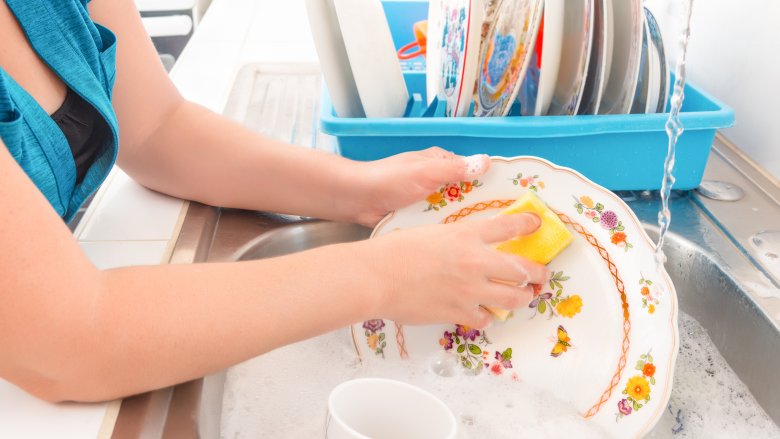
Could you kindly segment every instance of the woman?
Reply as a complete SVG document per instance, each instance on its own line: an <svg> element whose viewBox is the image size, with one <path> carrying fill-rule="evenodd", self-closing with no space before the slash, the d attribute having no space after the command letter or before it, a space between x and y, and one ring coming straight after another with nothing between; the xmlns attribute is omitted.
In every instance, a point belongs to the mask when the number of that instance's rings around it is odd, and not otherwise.
<svg viewBox="0 0 780 439"><path fill-rule="evenodd" d="M102 401L194 379L283 345L366 319L381 317L408 323L454 322L485 328L492 319L478 304L512 308L526 304L532 295L527 284L547 281L547 268L496 251L489 245L537 229L540 220L532 215L505 216L464 224L423 227L364 242L337 245L263 261L201 265L136 267L99 271L83 255L64 223L104 178L114 161L143 186L174 196L222 206L291 213L374 225L388 212L421 199L443 183L470 178L467 163L488 166L484 156L467 160L436 148L369 163L357 163L336 156L290 147L257 135L183 99L170 82L130 0L6 0L0 3L0 244L0 376L47 400ZM517 287L492 282L488 279L516 280Z"/></svg>

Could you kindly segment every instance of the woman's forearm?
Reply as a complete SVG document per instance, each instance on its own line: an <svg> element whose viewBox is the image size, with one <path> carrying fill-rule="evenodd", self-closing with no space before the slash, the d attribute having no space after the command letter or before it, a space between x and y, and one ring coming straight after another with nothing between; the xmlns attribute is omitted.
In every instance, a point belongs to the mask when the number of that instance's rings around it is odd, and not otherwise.
<svg viewBox="0 0 780 439"><path fill-rule="evenodd" d="M18 165L0 139L0 226L0 266L2 270L0 297L0 376L40 397L54 401L65 400L98 401L124 396L189 380L229 366L289 343L380 314L387 297L385 286L393 283L380 281L377 258L393 252L375 250L375 243L363 242L325 247L280 258L224 264L174 265L123 268L101 271L90 263L63 222Z"/></svg>
<svg viewBox="0 0 780 439"><path fill-rule="evenodd" d="M358 186L358 172L362 165L332 154L295 147L262 137L231 121L192 103L182 101L147 139L120 158L120 165L136 180L149 188L178 197L220 206L290 213L330 219L355 220L356 201L366 189Z"/></svg>
<svg viewBox="0 0 780 439"><path fill-rule="evenodd" d="M69 231L0 142L0 200L0 249L0 266L5 268L0 290L0 376L45 399L91 401L105 400L166 386L202 376L289 343L370 318L386 318L405 324L456 322L482 329L491 318L478 304L511 309L526 305L532 293L526 283L545 283L550 277L545 267L530 266L528 261L495 251L493 244L535 230L540 221L525 215L506 215L474 221L415 228L360 242L324 247L297 254L264 260L235 263L122 268L102 272L88 262ZM489 281L500 278L517 282L517 287Z"/></svg>
<svg viewBox="0 0 780 439"><path fill-rule="evenodd" d="M366 257L361 255L362 243L327 247L295 255L256 262L126 268L107 271L101 274L100 291L93 296L95 303L89 304L91 318L71 328L51 328L67 346L79 346L78 352L59 358L53 355L50 380L30 384L32 391L51 400L100 401L145 391L200 377L284 345L375 316L378 290Z"/></svg>

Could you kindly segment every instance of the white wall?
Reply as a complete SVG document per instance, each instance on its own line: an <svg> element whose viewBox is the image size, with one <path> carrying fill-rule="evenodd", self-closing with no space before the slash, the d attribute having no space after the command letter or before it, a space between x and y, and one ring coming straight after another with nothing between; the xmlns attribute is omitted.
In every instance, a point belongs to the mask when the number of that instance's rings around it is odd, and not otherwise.
<svg viewBox="0 0 780 439"><path fill-rule="evenodd" d="M780 0L696 0L693 8L692 31L688 57L689 80L728 104L736 111L736 123L734 127L724 131L725 135L766 169L780 179ZM676 64L676 53L687 0L646 0L645 5L654 13L662 28L667 51L672 52L670 59Z"/></svg>

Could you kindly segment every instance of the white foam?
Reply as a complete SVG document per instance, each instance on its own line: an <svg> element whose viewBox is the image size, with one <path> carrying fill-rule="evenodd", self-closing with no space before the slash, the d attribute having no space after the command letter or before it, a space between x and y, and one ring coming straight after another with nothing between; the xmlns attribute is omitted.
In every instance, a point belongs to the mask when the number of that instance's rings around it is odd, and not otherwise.
<svg viewBox="0 0 780 439"><path fill-rule="evenodd" d="M599 438L606 436L595 425L587 423L569 404L508 379L496 379L486 373L475 377L462 374L464 369L447 354L402 363L375 361L361 364L357 362L348 332L342 330L282 348L234 367L228 371L223 402L221 437L234 439L263 437L286 438L323 437L328 393L341 381L361 377L383 377L401 380L428 390L446 403L461 422L462 438L493 437L556 437Z"/></svg>
<svg viewBox="0 0 780 439"><path fill-rule="evenodd" d="M497 379L486 372L478 376L467 375L452 355L442 353L431 358L403 362L401 366L388 362L373 362L360 369L361 376L384 377L402 380L427 390L445 402L461 422L461 438L495 438L528 437L563 438L571 437L584 438L601 438L605 436L598 426L585 420L575 409L571 403L558 400L546 393L535 390L531 386L507 379Z"/></svg>
<svg viewBox="0 0 780 439"><path fill-rule="evenodd" d="M715 347L704 328L690 316L680 312L680 353L677 360L673 389L669 408L649 438L713 438L717 437L730 438L780 438L780 430L759 405L746 386L738 377Z"/></svg>
<svg viewBox="0 0 780 439"><path fill-rule="evenodd" d="M485 373L476 377L463 375L463 369L445 354L403 363L378 361L361 364L356 361L349 331L341 330L276 350L230 369L225 386L222 417L222 438L311 438L324 437L328 393L340 382L353 378L371 376L398 379L426 389L444 401L461 421L463 438L569 437L584 438L609 437L595 425L582 419L570 404L507 379L497 379ZM765 413L718 352L702 327L689 316L680 313L681 352L678 358L670 408L648 438L692 438L715 437L780 438L780 430Z"/></svg>
<svg viewBox="0 0 780 439"><path fill-rule="evenodd" d="M462 158L466 165L466 170L465 179L470 180L476 178L484 174L488 169L490 162L489 156L482 154L474 155Z"/></svg>

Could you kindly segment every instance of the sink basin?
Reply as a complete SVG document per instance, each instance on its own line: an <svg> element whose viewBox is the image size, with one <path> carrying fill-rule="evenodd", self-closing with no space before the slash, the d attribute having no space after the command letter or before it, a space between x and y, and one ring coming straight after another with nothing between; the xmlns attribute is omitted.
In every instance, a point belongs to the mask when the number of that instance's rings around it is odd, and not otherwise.
<svg viewBox="0 0 780 439"><path fill-rule="evenodd" d="M668 237L665 249L668 260L666 266L677 290L680 310L697 321L703 326L715 346L742 382L746 384L759 404L776 422L780 421L780 393L776 392L780 385L780 334L776 325L758 306L743 287L725 271L718 257L700 245L673 233ZM301 251L324 245L366 239L371 231L363 227L349 224L314 221L281 227L261 235L239 250L233 257L237 260L263 259ZM683 409L667 422L661 422L652 437L670 437L674 428L680 429L686 415ZM681 361L676 372L679 376L689 376L693 371L679 370L687 365ZM240 380L247 380L248 376L243 376L227 386L241 386ZM647 225L648 232L653 236L656 232L655 227ZM686 349L684 334L681 349Z"/></svg>
<svg viewBox="0 0 780 439"><path fill-rule="evenodd" d="M233 258L238 261L261 259L275 257L307 250L326 245L357 241L367 239L371 233L371 229L354 224L319 221L309 221L276 229L266 233L249 242L246 246L238 251Z"/></svg>
<svg viewBox="0 0 780 439"><path fill-rule="evenodd" d="M667 269L676 287L682 317L689 315L703 327L717 351L708 355L722 357L747 388L734 390L731 397L753 398L775 423L780 422L780 376L780 331L769 309L777 299L763 298L756 293L756 285L767 278L701 207L693 193L678 193L672 201L673 219L672 232L666 240ZM285 437L283 431L275 430L262 417L272 403L279 411L284 402L265 393L278 387L293 388L298 384L290 376L312 379L311 368L317 368L315 385L333 387L345 378L326 365L321 368L307 363L305 356L319 349L323 352L341 352L344 358L355 358L349 330L345 329L317 338L281 348L223 372L175 387L167 398L156 398L170 402L166 417L156 419L165 436L200 437L266 436ZM320 246L368 239L371 230L360 226L263 213L215 208L191 202L171 263L240 261L268 258L303 251ZM687 437L673 435L699 414L685 406L686 396L678 396L674 387L669 411L652 433L651 437ZM657 196L649 193L621 193L652 237L657 233L654 221L658 206ZM311 389L308 394L288 396L287 413L292 418L299 412L298 401L316 401L325 397ZM689 377L700 367L707 373L708 366L678 360L676 377ZM689 349L683 326L681 330L681 350ZM697 379L719 382L722 377L704 375ZM733 401L710 401L719 407L732 405ZM121 411L118 425L128 421ZM319 430L313 429L303 436L318 434ZM313 410L324 419L324 411ZM283 374L279 370L280 363L286 368Z"/></svg>

